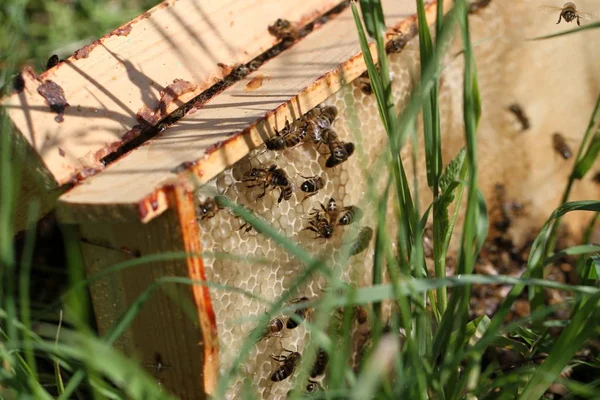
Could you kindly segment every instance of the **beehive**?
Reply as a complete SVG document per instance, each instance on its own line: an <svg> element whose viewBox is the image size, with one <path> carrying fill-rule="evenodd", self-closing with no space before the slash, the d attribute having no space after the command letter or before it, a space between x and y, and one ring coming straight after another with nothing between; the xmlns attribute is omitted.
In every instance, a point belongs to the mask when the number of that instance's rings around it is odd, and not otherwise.
<svg viewBox="0 0 600 400"><path fill-rule="evenodd" d="M365 70L358 48L348 8L294 45L168 128L164 132L60 197L59 208L63 221L79 223L88 273L96 272L117 261L168 250L207 251L265 258L269 263L235 262L195 257L152 264L152 269L124 271L91 287L100 331L109 329L123 309L155 279L165 275L181 275L236 286L271 300L281 295L304 267L259 232L239 230L242 222L223 209L210 219L196 221L195 206L214 188L242 204L313 253L336 257L344 235L353 227L339 229L331 240L315 240L313 233L305 231L307 212L332 196L342 205L359 205L366 213L359 226L373 226L369 202L365 201L365 173L371 173L377 158L388 150L373 96L365 95L353 80ZM570 166L552 153L550 135L559 130L574 138L583 131L596 98L598 62L587 50L593 31L547 42L526 42L522 39L556 31L554 18L533 11L529 2L493 2L470 17L484 111L479 130L480 186L489 198L496 183L504 183L509 197L528 204L528 215L516 226L536 226L555 207ZM147 304L119 345L148 365L158 353L169 367L157 376L165 386L184 399L215 390L218 369L224 371L255 324L242 318L264 313L258 303L227 291L179 288L167 296L158 292ZM87 127L109 121L92 133L102 146L65 142L43 144L33 139L76 134L78 125L51 125L55 115L28 107L21 94L14 97L13 121L48 166L57 187L67 182L73 174L88 175L86 168L99 166L89 154L107 154L103 145L134 128L133 112L117 118L89 119ZM309 144L280 153L268 152L260 145L265 138L319 104L335 105L340 113L334 125L342 140L355 142L366 156L362 160L358 151L336 169L324 168L325 159ZM262 39L243 56L217 53L200 69L203 73L184 77L194 85L166 108L169 113L226 74L221 66L248 61L274 43L265 28L280 16L296 21L320 15L337 2L290 2L289 8L275 12L268 1L255 1L261 23L252 24L249 31ZM248 377L264 398L283 398L294 379L274 383L268 379L278 364L267 357L289 347L301 351L309 337L303 325L282 337L260 341L229 394L234 398ZM216 15L205 24L222 17L229 21L203 33L216 41L231 37L232 49L248 44L233 29L243 22L211 2L191 1L165 4L128 27L135 37L103 43L108 50L97 57L111 60L110 52L142 43L146 20L156 25L164 17L182 15L193 7L206 6ZM447 163L462 145L462 67L459 40L449 50L441 80L441 104L444 159ZM277 203L277 189L261 199L239 179L252 163L278 164L299 187L303 176L323 175L327 185L316 195L302 202L303 193L296 189L290 200ZM140 86L156 94L155 81L164 87L182 76L179 68L194 60L181 55L156 68L157 76L142 85L139 77L133 77L127 49L116 60L120 78L132 87L122 90L115 86L109 99L119 104L120 95L139 106ZM413 39L402 53L390 55L395 97L400 111L418 77L418 47ZM389 2L384 3L388 23L408 35L415 30L412 3ZM358 286L369 284L372 246L350 260L343 278ZM531 128L523 133L506 107L514 101L522 104L531 121ZM189 319L172 297L192 300L198 309L198 325ZM424 209L429 201L421 153L415 173L420 177L419 197ZM306 297L318 297L326 284L322 278L309 283L298 291ZM573 195L580 198L598 198L598 186L582 181ZM35 93L36 79L25 78L25 97L34 105L42 104ZM208 186L193 194L189 180L190 173ZM41 76L63 85L60 67ZM73 67L88 68L94 58L71 59ZM27 124L27 112L41 113L33 130ZM413 175L408 148L402 151L409 176ZM157 95L144 105L154 110L159 103ZM53 161L60 152L66 153L67 164ZM65 87L68 100L77 90ZM119 106L107 105L106 116ZM99 106L81 107L85 113ZM67 123L77 115L65 114ZM43 128L44 123L60 132Z"/></svg>

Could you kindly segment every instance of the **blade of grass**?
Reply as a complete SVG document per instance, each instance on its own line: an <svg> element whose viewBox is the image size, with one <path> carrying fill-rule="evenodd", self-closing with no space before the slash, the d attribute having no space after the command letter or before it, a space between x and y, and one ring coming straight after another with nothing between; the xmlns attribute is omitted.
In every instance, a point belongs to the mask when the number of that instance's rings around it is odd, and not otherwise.
<svg viewBox="0 0 600 400"><path fill-rule="evenodd" d="M19 284L20 312L21 321L28 330L31 330L30 286L30 282L32 263L36 237L36 222L39 216L40 208L39 202L34 200L30 203L29 207L27 229L25 236L25 243L21 260L21 269L19 277ZM35 359L32 348L29 345L32 339L24 336L23 338L24 344L25 358L31 370L32 377L35 381L39 381Z"/></svg>
<svg viewBox="0 0 600 400"><path fill-rule="evenodd" d="M585 341L593 335L597 328L597 322L600 318L600 292L590 298L577 312L572 318L569 324L563 331L553 347L553 349L541 367L537 368L520 396L521 399L537 399L541 397L547 389L559 376L563 369L581 347Z"/></svg>

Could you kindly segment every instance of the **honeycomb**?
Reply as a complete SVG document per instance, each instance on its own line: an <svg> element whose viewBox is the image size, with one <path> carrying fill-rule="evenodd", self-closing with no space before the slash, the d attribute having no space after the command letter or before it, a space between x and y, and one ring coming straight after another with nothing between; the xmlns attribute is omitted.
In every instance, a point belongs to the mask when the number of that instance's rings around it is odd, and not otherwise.
<svg viewBox="0 0 600 400"><path fill-rule="evenodd" d="M197 200L202 204L211 193L225 194L233 201L247 208L314 255L336 261L340 256L340 248L350 233L365 225L375 229L373 204L367 195L367 175L375 178L379 189L387 177L379 159L388 152L387 138L379 117L375 97L364 92L356 81L345 85L320 106L333 105L339 111L333 127L342 141L355 143L356 150L348 160L335 168L325 168L327 156L319 153L311 142L283 151L269 151L263 145L200 189ZM529 14L526 2L513 0L492 3L470 17L483 109L479 130L480 187L486 198L498 182L505 184L509 195L538 206L528 214L528 223L537 223L554 207L567 170L558 158L552 156L546 119L554 117L532 99L533 92L519 88L523 83L523 59L533 60L556 52L554 45L532 49L522 43L523 36L541 34L553 21L546 22L541 16ZM226 210L218 210L212 218L199 219L202 247L206 251L237 256L237 259L208 257L204 260L207 279L216 283L236 287L273 301L287 291L305 267L270 239L254 230L246 231L242 221ZM230 388L227 398L239 398L249 382L262 399L283 399L294 384L294 376L279 382L270 381L271 374L282 365L269 357L286 355L284 348L302 353L310 338L303 323L294 329L283 329L283 337L272 337L258 342ZM230 367L244 341L256 326L255 320L267 311L258 301L232 291L211 289L212 302L217 319L220 348L220 366L222 373ZM443 61L444 68L440 80L440 105L444 163L448 163L463 145L462 87L463 61L457 55L462 47L459 37L452 44ZM315 233L305 230L309 213L321 203L326 204L329 198L334 198L339 206L356 205L364 211L363 219L353 225L337 228L330 239L315 239ZM413 38L401 53L390 54L394 97L399 112L406 103L419 73L418 40ZM259 198L262 188L248 188L242 177L253 167L266 168L273 164L284 170L293 183L295 189L290 199L278 203L279 190L267 189L265 197ZM368 248L348 261L337 277L357 287L370 285L373 253L373 240ZM421 127L418 121L418 158L413 172L410 145L403 147L402 155L409 179L417 175L420 207L423 211L431 200L425 174ZM533 122L532 131L523 137L514 118L505 108L513 101L524 102ZM298 290L298 295L318 299L328 287L325 277L317 275ZM580 117L571 123L574 132L583 132L593 101L565 106ZM305 200L300 187L304 177L322 176L326 184L317 194ZM537 182L539 174L530 167L537 162L530 150L541 146L544 150L544 183ZM562 71L546 68L542 79L561 80ZM535 188L553 186L553 195L538 200ZM589 198L599 191L588 186L579 188L575 195ZM587 78L576 87L583 87L598 75ZM257 263L250 257L264 260Z"/></svg>

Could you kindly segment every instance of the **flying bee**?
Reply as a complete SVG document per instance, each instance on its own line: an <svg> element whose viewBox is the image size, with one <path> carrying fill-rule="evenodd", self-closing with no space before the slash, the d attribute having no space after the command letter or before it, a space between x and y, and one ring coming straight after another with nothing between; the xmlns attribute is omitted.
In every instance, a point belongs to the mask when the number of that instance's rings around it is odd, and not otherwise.
<svg viewBox="0 0 600 400"><path fill-rule="evenodd" d="M573 22L571 21L576 20L578 26L580 26L580 19L590 19L593 17L591 14L582 12L577 9L576 5L572 2L566 2L562 7L544 6L545 8L550 9L556 11L560 11L558 22L555 24L559 24L563 19L568 23Z"/></svg>
<svg viewBox="0 0 600 400"><path fill-rule="evenodd" d="M358 86L362 93L366 95L370 95L373 94L373 91L369 76L368 75L368 71L366 71L358 77L355 81L356 85Z"/></svg>
<svg viewBox="0 0 600 400"><path fill-rule="evenodd" d="M203 202L199 203L197 207L197 214L200 218L200 220L209 219L214 217L219 210L223 208L222 202L220 200L218 196L215 198L208 198Z"/></svg>
<svg viewBox="0 0 600 400"><path fill-rule="evenodd" d="M269 26L268 30L270 34L283 41L291 41L295 40L298 36L298 30L292 25L290 21L283 19L278 19L274 24Z"/></svg>
<svg viewBox="0 0 600 400"><path fill-rule="evenodd" d="M58 55L54 54L48 59L46 66L46 70L48 70L52 68L60 63L60 59L59 59Z"/></svg>
<svg viewBox="0 0 600 400"><path fill-rule="evenodd" d="M300 175L302 178L307 179L301 184L300 188L303 192L308 193L304 198L302 202L308 198L317 194L319 190L325 186L324 178L317 176L307 177Z"/></svg>
<svg viewBox="0 0 600 400"><path fill-rule="evenodd" d="M319 347L315 360L310 373L310 378L315 378L321 375L325 372L326 367L329 360L328 355L323 348Z"/></svg>
<svg viewBox="0 0 600 400"><path fill-rule="evenodd" d="M298 309L294 311L294 315L301 321L302 321L306 318L310 311L310 307L306 306ZM289 316L286 325L286 329L293 329L297 327L301 323L290 317ZM290 301L289 304L294 304L305 303L309 301L309 297L301 297Z"/></svg>
<svg viewBox="0 0 600 400"><path fill-rule="evenodd" d="M285 171L274 164L267 169L261 168L253 168L243 176L242 182L255 182L255 184L246 187L250 188L263 186L263 193L258 196L258 198L264 197L266 193L266 189L271 186L280 188L280 195L278 199L279 204L283 199L288 200L292 197L292 187Z"/></svg>
<svg viewBox="0 0 600 400"><path fill-rule="evenodd" d="M282 364L279 368L274 371L271 376L271 381L278 382L286 379L292 375L296 367L299 363L301 358L301 354L299 353L285 349L283 350L289 354L285 355L280 355L278 356L270 355L270 358Z"/></svg>
<svg viewBox="0 0 600 400"><path fill-rule="evenodd" d="M553 147L556 152L567 161L572 155L572 152L570 147L567 143L563 135L557 132L553 134L552 139Z"/></svg>
<svg viewBox="0 0 600 400"><path fill-rule="evenodd" d="M373 235L373 230L369 227L363 227L359 233L356 239L350 248L350 256L358 254L365 250L368 246Z"/></svg>
<svg viewBox="0 0 600 400"><path fill-rule="evenodd" d="M285 326L284 321L282 318L278 317L271 320L270 320L262 336L259 340L260 341L275 336L281 336L281 332Z"/></svg>
<svg viewBox="0 0 600 400"><path fill-rule="evenodd" d="M514 103L509 106L509 111L515 115L521 125L521 130L524 131L529 129L530 127L530 123L528 118L519 104L515 103Z"/></svg>
<svg viewBox="0 0 600 400"><path fill-rule="evenodd" d="M338 222L341 225L348 225L352 223L361 219L363 214L361 208L354 206L350 206L342 208L342 214Z"/></svg>

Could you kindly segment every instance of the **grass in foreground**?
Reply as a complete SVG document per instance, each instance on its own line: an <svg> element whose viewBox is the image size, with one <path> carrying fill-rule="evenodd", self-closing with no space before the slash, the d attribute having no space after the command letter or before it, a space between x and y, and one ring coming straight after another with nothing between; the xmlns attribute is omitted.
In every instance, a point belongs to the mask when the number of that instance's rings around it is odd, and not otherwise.
<svg viewBox="0 0 600 400"><path fill-rule="evenodd" d="M329 275L332 289L315 303L316 315L309 325L314 337L322 338L306 348L296 381L305 382L318 343L333 355L327 371L327 390L314 393L311 398L395 399L400 398L516 398L533 399L541 397L557 379L580 398L597 398L599 380L583 383L560 376L566 367L578 364L597 371L600 366L596 358L577 355L589 339L598 338L597 322L600 318L600 292L598 288L599 246L585 244L555 253L556 228L561 215L575 211L600 212L600 201L567 202L572 181L583 178L597 157L600 139L596 124L599 108L594 111L561 204L542 228L531 249L527 272L520 278L502 276L490 277L471 274L487 234L487 210L477 184L476 131L481 114L475 61L470 40L466 0L456 0L453 10L436 23L435 43L425 21L423 1L417 1L421 62L421 81L401 115L395 115L383 35L385 24L379 0L362 0L362 13L351 4L383 125L388 135L390 152L381 162L388 162L389 186L378 198L379 211L372 287L354 288L336 280L327 272L335 266L325 264L242 208L229 202L228 206L304 263L307 271L298 280L296 287L318 272ZM12 247L10 222L17 182L10 160L8 135L0 135L0 173L2 184L0 195L0 256L2 284L0 295L0 360L0 388L3 398L129 398L133 399L168 398L146 372L110 347L135 318L138 309L162 286L172 284L200 284L184 278L163 277L145 291L104 338L95 336L87 325L86 286L99 275L86 281L80 274L83 269L75 237L64 231L72 286L61 306L69 312L68 327L37 321L28 308L28 285L34 236L29 232L26 249L19 263ZM455 27L459 27L464 45L464 99L465 149L443 169L437 81L440 73L440 59ZM434 199L430 207L422 214L398 151L412 135L419 112L423 118L427 181ZM470 320L468 310L472 284L508 284L514 287L494 317ZM354 304L367 307L372 324L361 367L355 372L348 365L347 355L332 351L336 348L350 349L349 332ZM579 257L580 286L573 286L542 279L544 267L565 253ZM444 265L457 214L449 215L449 206L460 203L466 195L466 216L460 229L461 243L457 266L458 277L446 277ZM553 310L544 304L542 288L554 288L572 292L570 320L556 322L548 317ZM237 363L222 377L216 398L222 398L268 321L266 314L239 351ZM427 213L432 213L435 276L427 276L422 241ZM505 318L514 302L526 288L530 296L531 316L506 325ZM106 269L106 274L140 266L159 258L184 258L184 253L145 257ZM396 237L388 237L385 216L388 202L396 202L398 220L391 222L402 228ZM489 353L499 349L512 352L520 362L508 367L487 358ZM270 314L280 313L294 294L292 290L270 306ZM340 305L345 309L340 327L331 329L329 315ZM367 45L367 35L374 39L380 62L376 66ZM381 302L393 301L394 307L388 322L381 314ZM40 367L41 358L52 361L54 378ZM13 22L26 19L24 4L13 14ZM562 324L556 340L549 332L557 322ZM202 282L217 290L240 290ZM303 396L304 385L298 385L294 395ZM23 35L8 45L18 48ZM385 272L392 278L389 284L382 283ZM3 133L10 127L3 115ZM443 1L438 2L438 16L442 15ZM33 205L31 213L33 222L37 213ZM2 83L9 80L5 69Z"/></svg>

